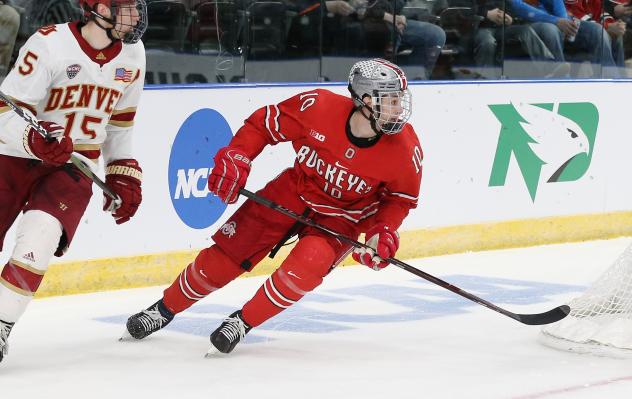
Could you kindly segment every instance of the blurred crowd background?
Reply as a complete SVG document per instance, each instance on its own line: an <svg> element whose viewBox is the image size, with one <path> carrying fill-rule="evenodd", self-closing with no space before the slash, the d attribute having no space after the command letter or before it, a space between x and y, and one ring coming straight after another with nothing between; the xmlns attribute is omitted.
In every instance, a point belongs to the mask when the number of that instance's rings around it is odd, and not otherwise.
<svg viewBox="0 0 632 399"><path fill-rule="evenodd" d="M625 0L337 0L324 1L304 0L147 0L149 27L143 38L147 52L147 84L181 84L247 82L307 82L344 81L351 65L358 59L370 57L386 58L402 66L412 80L544 79L628 78L632 65L632 38L628 30L632 9ZM0 81L12 65L22 44L41 26L80 19L81 13L76 0L0 0Z"/></svg>

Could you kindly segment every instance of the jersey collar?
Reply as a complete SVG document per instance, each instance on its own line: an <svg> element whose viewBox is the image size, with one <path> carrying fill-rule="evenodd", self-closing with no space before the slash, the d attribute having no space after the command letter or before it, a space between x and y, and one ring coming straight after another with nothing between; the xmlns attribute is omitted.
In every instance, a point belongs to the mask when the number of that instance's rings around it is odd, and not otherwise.
<svg viewBox="0 0 632 399"><path fill-rule="evenodd" d="M350 124L351 118L356 111L361 112L361 109L353 107L347 119L346 126L346 134L349 141L356 146L360 148L366 148L370 147L374 145L378 142L382 135L380 134L373 137L366 138L362 138L354 136L351 131L351 127Z"/></svg>
<svg viewBox="0 0 632 399"><path fill-rule="evenodd" d="M100 65L101 67L116 57L121 52L122 46L121 41L115 41L109 46L101 50L97 50L91 47L89 43L85 40L81 34L81 28L84 24L78 21L77 21L69 23L69 27L76 39L83 52L94 62Z"/></svg>

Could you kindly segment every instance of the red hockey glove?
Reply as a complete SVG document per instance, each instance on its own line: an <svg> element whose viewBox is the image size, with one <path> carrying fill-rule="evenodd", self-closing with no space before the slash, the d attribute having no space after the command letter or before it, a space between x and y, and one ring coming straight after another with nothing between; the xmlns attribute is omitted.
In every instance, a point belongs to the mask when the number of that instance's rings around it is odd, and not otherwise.
<svg viewBox="0 0 632 399"><path fill-rule="evenodd" d="M107 165L106 172L106 183L121 199L121 203L118 207L111 198L104 194L104 203L103 210L111 212L117 224L121 224L127 222L136 212L142 200L142 191L141 187L142 175L142 170L135 159L124 159L111 162Z"/></svg>
<svg viewBox="0 0 632 399"><path fill-rule="evenodd" d="M239 190L244 187L251 168L251 161L243 151L239 149L228 147L224 147L218 151L214 159L214 165L208 180L208 185L210 192L220 197L221 200L227 204L231 204L236 202L239 196Z"/></svg>
<svg viewBox="0 0 632 399"><path fill-rule="evenodd" d="M69 160L73 150L73 145L72 140L68 137L64 136L64 128L56 123L47 121L43 121L39 123L49 134L50 139L45 138L33 127L29 128L24 135L24 147L29 154L41 160L45 163L55 166L60 166L64 164Z"/></svg>
<svg viewBox="0 0 632 399"><path fill-rule="evenodd" d="M389 264L383 260L394 256L399 246L399 235L396 231L392 231L386 224L378 224L369 229L365 235L365 243L373 249L361 248L356 248L352 255L353 259L362 264L370 267L374 270L380 270Z"/></svg>

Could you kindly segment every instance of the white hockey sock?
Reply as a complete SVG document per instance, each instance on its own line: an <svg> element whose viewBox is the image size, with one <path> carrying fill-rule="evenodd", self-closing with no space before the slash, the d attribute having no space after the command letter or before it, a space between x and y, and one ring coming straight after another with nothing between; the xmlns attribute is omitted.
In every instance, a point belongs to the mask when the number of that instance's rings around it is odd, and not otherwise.
<svg viewBox="0 0 632 399"><path fill-rule="evenodd" d="M16 234L16 244L11 258L2 270L0 277L0 320L8 322L16 322L24 312L28 304L37 290L50 261L57 247L63 230L60 222L52 216L42 211L34 210L25 213L19 222Z"/></svg>

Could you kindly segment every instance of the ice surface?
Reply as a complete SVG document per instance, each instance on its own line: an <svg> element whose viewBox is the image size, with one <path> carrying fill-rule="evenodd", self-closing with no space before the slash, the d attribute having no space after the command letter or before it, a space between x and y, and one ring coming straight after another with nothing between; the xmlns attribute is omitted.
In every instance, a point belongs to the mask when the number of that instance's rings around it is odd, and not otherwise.
<svg viewBox="0 0 632 399"><path fill-rule="evenodd" d="M632 361L555 351L538 343L539 328L526 326L429 283L393 266L379 273L358 265L333 271L322 286L293 307L251 332L230 356L204 360L209 343L208 336L225 317L251 297L265 277L241 278L175 318L168 328L139 342L118 342L128 316L155 302L164 287L118 291L35 300L12 332L10 354L0 366L0 398L168 398L359 398L366 399L415 398L520 399L533 398L632 398ZM413 265L514 312L526 313L546 311L570 300L601 274L631 241L624 239L475 253L411 260Z"/></svg>

